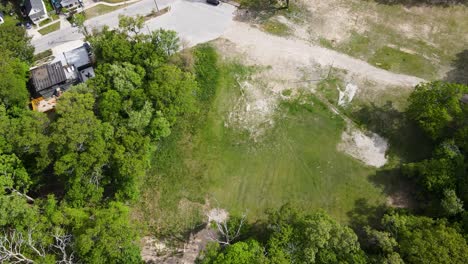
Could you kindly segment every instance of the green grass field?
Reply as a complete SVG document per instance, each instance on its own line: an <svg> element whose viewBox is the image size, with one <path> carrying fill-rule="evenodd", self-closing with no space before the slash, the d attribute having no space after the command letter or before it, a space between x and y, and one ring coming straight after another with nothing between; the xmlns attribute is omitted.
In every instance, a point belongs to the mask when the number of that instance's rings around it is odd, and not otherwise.
<svg viewBox="0 0 468 264"><path fill-rule="evenodd" d="M218 93L209 112L200 119L189 118L173 129L172 135L160 145L154 161L153 169L145 183L142 200L136 214L146 222L153 231L167 234L175 230L186 230L195 227L200 221L201 207L207 197L211 206L218 206L226 209L232 213L247 213L251 221L262 218L266 209L278 207L289 202L303 207L307 210L322 208L344 223L349 220L347 213L354 209L355 201L362 198L372 204L378 204L384 201L384 194L370 182L369 177L377 171L336 150L345 123L311 95L303 95L300 101L307 104L302 104L295 100L281 103L276 115L274 128L267 132L260 142L252 142L245 133L224 126L224 122L234 99L241 94L233 75L250 72L237 63L224 66L224 73Z"/></svg>
<svg viewBox="0 0 468 264"><path fill-rule="evenodd" d="M287 202L298 204L307 209L322 208L345 223L347 219L346 213L352 209L356 200L362 198L375 202L382 198L379 191L368 182L367 177L375 171L336 150L345 123L339 117L333 114L319 101L313 97L308 96L306 105L302 105L297 102L285 102L279 109L275 127L265 135L261 142L257 143L250 141L237 132L224 128L223 121L223 98L219 98L217 111L211 114L209 121L201 136L199 156L208 161L206 165L205 177L209 180L209 195L230 211L240 213L246 211L253 220L261 216L267 208L277 208Z"/></svg>

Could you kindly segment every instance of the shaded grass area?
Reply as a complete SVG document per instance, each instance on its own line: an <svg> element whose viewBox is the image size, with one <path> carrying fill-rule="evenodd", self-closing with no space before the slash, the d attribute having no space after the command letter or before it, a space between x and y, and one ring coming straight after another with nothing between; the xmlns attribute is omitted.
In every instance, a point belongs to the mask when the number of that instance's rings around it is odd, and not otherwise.
<svg viewBox="0 0 468 264"><path fill-rule="evenodd" d="M60 29L60 21L57 22L52 24L37 31L42 35L45 35L58 30Z"/></svg>

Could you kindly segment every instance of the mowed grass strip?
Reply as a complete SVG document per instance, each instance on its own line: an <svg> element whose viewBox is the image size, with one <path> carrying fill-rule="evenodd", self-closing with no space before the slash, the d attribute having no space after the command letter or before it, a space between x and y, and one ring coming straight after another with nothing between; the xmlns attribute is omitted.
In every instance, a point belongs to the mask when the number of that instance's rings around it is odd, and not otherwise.
<svg viewBox="0 0 468 264"><path fill-rule="evenodd" d="M112 6L108 6L103 4L99 4L95 6L84 10L83 13L85 15L85 19L87 20L95 17L100 16L113 11L126 7L126 5Z"/></svg>
<svg viewBox="0 0 468 264"><path fill-rule="evenodd" d="M37 31L42 35L45 35L58 30L60 29L60 21L57 22L52 24Z"/></svg>

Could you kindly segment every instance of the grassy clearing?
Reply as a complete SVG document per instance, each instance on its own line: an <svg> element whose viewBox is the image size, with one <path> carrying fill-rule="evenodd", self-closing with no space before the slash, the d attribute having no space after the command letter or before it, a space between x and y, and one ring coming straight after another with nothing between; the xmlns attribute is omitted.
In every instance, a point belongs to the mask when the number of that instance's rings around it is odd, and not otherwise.
<svg viewBox="0 0 468 264"><path fill-rule="evenodd" d="M274 35L281 36L287 36L291 34L291 29L285 24L278 21L274 19L272 19L265 21L262 25L262 29L267 32Z"/></svg>
<svg viewBox="0 0 468 264"><path fill-rule="evenodd" d="M39 30L38 31L41 35L45 35L58 30L60 29L60 21L57 22L52 24L46 27Z"/></svg>
<svg viewBox="0 0 468 264"><path fill-rule="evenodd" d="M344 223L349 220L348 213L354 208L356 200L365 200L374 205L382 203L384 199L381 189L374 186L369 178L377 172L335 149L344 128L344 122L313 96L306 94L282 103L275 116L275 127L264 136L260 142L253 142L248 135L235 129L225 127L225 120L231 110L233 102L242 94L236 80L248 78L255 69L247 67L235 62L230 62L219 65L220 77L213 100L204 100L202 110L199 114L182 119L173 130L171 136L158 146L158 152L153 161L153 167L145 182L142 200L134 212L143 221L149 224L149 231L164 235L173 232L181 232L196 227L202 220L201 213L207 197L211 206L219 206L233 213L247 212L251 221L262 218L266 209L280 206L288 202L296 203L308 210L323 208ZM286 91L284 96L291 96L291 91Z"/></svg>
<svg viewBox="0 0 468 264"><path fill-rule="evenodd" d="M294 101L283 102L275 121L276 126L270 131L260 143L250 142L237 132L224 128L222 113L226 113L226 103L232 96L225 92L224 99L220 97L216 103L216 111L211 114L207 127L203 130L202 139L203 151L197 155L208 161L205 174L210 180L210 196L220 202L221 206L238 213L247 211L251 219L261 218L265 209L278 207L287 202L297 203L308 210L323 208L342 222L348 221L347 212L353 209L355 200L362 198L376 203L383 200L380 191L369 182L367 177L376 171L337 151L336 145L340 140L341 133L344 128L344 122L330 111L314 97L306 96Z"/></svg>
<svg viewBox="0 0 468 264"><path fill-rule="evenodd" d="M113 6L109 6L101 4L99 4L95 6L85 10L83 12L85 16L85 19L89 19L117 10L126 6L127 5Z"/></svg>

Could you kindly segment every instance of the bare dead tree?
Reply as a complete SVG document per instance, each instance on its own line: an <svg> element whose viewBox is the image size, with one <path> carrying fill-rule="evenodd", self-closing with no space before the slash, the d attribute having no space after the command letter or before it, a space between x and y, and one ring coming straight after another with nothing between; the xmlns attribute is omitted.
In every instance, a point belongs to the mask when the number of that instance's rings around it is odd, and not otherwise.
<svg viewBox="0 0 468 264"><path fill-rule="evenodd" d="M4 232L0 239L0 262L21 263L34 263L34 261L23 254L25 246L31 250L36 254L41 257L45 257L45 252L43 247L41 246L38 248L32 238L32 230L29 229L27 239L24 239L22 233L15 230L11 232Z"/></svg>
<svg viewBox="0 0 468 264"><path fill-rule="evenodd" d="M73 250L70 254L68 254L67 249L67 247L70 247L73 238L71 234L65 235L55 234L53 236L55 240L55 244L52 246L56 249L61 253L62 257L63 258L55 263L60 264L73 264L74 262L74 254Z"/></svg>
<svg viewBox="0 0 468 264"><path fill-rule="evenodd" d="M230 245L232 241L239 237L242 228L246 220L246 214L244 213L241 218L239 224L236 226L230 226L229 223L228 219L226 219L222 221L214 221L216 225L218 233L218 237L215 236L217 235L210 234L209 238L223 245ZM234 230L231 229L234 228Z"/></svg>

